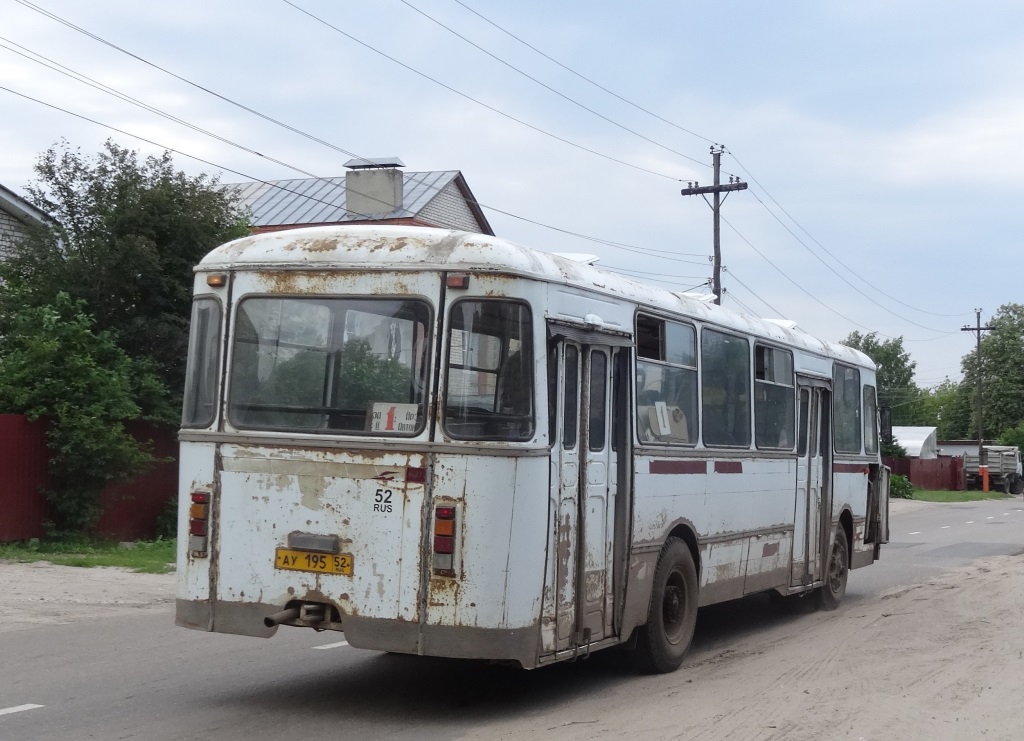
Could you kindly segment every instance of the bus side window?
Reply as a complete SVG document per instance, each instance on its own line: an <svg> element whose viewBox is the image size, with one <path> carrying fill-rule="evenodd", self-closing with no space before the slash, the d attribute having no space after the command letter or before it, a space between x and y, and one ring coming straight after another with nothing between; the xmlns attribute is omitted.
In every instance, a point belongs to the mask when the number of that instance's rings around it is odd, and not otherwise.
<svg viewBox="0 0 1024 741"><path fill-rule="evenodd" d="M749 448L750 444L750 365L749 342L744 338L705 328L702 332L701 351L702 364L703 438L706 445Z"/></svg>
<svg viewBox="0 0 1024 741"><path fill-rule="evenodd" d="M794 442L794 378L792 353L779 349L758 344L755 349L755 443L758 448L767 448L792 450Z"/></svg>
<svg viewBox="0 0 1024 741"><path fill-rule="evenodd" d="M694 445L697 440L697 399L696 332L692 326L639 314L636 321L637 352L636 373L636 403L637 435L640 442Z"/></svg>
<svg viewBox="0 0 1024 741"><path fill-rule="evenodd" d="M878 453L879 447L879 438L877 408L876 393L874 386L865 386L863 391L864 399L863 403L864 409L864 442L865 452L869 454L874 454Z"/></svg>
<svg viewBox="0 0 1024 741"><path fill-rule="evenodd" d="M858 369L836 363L834 367L833 392L834 447L837 452L861 453L861 426L860 373Z"/></svg>

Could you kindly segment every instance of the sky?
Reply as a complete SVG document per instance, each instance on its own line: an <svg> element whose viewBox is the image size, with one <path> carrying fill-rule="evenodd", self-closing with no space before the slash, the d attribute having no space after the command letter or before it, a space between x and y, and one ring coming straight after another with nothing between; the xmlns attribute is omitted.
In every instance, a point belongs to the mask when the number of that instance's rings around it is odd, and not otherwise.
<svg viewBox="0 0 1024 741"><path fill-rule="evenodd" d="M1024 274L1024 4L1013 0L804 0L517 2L486 0L181 0L171 3L0 0L0 184L23 195L39 155L61 139L91 156L109 139L147 155L173 149L175 165L190 174L219 173L222 182L341 175L351 157L400 157L408 171L461 170L498 236L546 251L593 253L604 267L678 290L709 291L713 212L703 198L679 193L690 181L712 184L711 145L723 145L722 178L740 177L750 188L728 194L721 209L724 304L744 313L792 320L810 334L838 342L854 331L903 338L921 387L961 378L960 360L974 345L975 308L985 323L1003 304L1024 301L1019 286ZM149 111L105 92L107 88L141 102Z"/></svg>

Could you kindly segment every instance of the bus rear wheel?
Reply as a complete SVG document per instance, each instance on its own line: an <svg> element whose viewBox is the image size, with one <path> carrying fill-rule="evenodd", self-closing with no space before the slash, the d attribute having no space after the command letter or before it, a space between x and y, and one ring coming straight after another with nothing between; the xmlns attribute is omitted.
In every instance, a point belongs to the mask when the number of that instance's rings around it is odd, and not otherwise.
<svg viewBox="0 0 1024 741"><path fill-rule="evenodd" d="M669 538L662 550L655 573L647 624L638 629L638 638L635 656L640 669L648 673L667 673L679 668L692 639L696 623L698 582L695 564L689 548L681 539Z"/></svg>
<svg viewBox="0 0 1024 741"><path fill-rule="evenodd" d="M846 591L849 572L848 542L845 530L841 524L836 527L833 544L826 567L823 584L819 590L819 604L822 609L829 610L835 610L839 605Z"/></svg>

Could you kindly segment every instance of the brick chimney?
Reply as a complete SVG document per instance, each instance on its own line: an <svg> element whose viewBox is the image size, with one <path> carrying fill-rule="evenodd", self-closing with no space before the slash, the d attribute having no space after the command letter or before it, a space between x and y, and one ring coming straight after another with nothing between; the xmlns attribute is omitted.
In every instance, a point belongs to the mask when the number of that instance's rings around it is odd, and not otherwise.
<svg viewBox="0 0 1024 741"><path fill-rule="evenodd" d="M350 160L343 165L349 170L346 174L346 208L349 213L359 215L378 215L389 214L403 207L404 173L399 169L406 165L396 157L376 159L364 159L358 158Z"/></svg>

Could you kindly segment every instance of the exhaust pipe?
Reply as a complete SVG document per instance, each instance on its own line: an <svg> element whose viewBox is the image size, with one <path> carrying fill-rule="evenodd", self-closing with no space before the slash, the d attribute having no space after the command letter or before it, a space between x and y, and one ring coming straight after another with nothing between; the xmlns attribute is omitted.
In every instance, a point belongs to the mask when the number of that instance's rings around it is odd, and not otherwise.
<svg viewBox="0 0 1024 741"><path fill-rule="evenodd" d="M271 628L283 623L291 622L299 618L300 611L298 608L289 608L269 616L264 619L264 623L266 627Z"/></svg>

